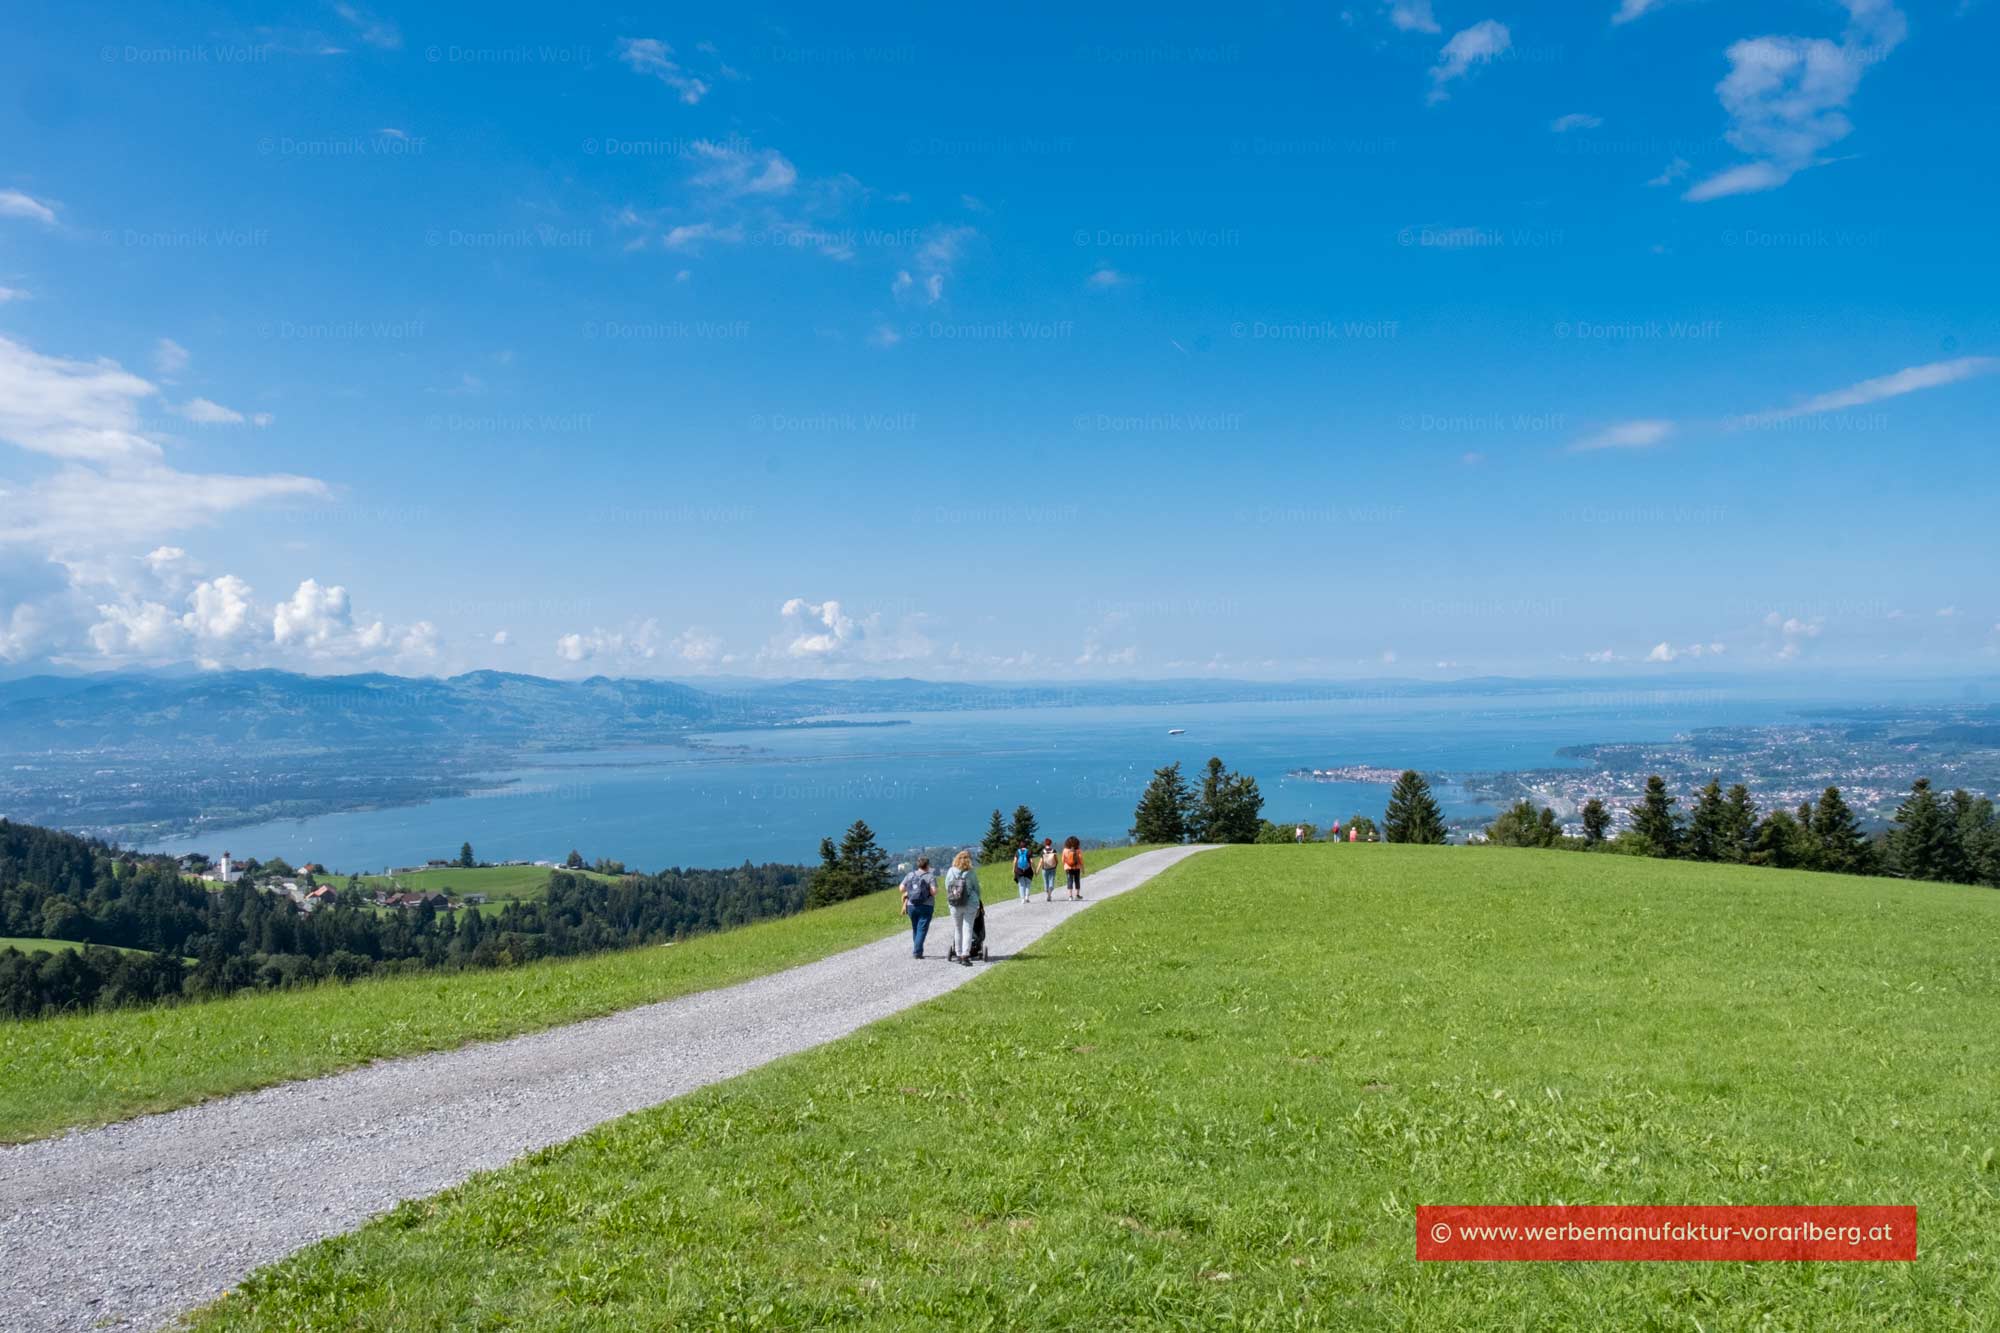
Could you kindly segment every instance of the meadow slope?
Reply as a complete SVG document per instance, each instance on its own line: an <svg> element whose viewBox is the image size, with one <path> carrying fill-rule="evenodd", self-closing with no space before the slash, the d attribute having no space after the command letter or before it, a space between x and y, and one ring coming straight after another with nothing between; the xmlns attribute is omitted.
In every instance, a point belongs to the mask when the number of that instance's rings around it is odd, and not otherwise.
<svg viewBox="0 0 2000 1333"><path fill-rule="evenodd" d="M1994 1103L2000 1092L2000 896L1986 890L1522 850L1322 846L1223 849L1182 864L953 994L821 1048L595 1131L277 1264L196 1320L202 1329L694 1327L1047 1328L1981 1328L1997 1308ZM1420 1202L1915 1203L1922 1257L1903 1264L1416 1264L1413 1211Z"/></svg>
<svg viewBox="0 0 2000 1333"><path fill-rule="evenodd" d="M905 929L898 893L890 890L820 909L659 946L535 963L515 968L424 973L281 991L248 993L204 1003L102 1012L0 1024L0 1143L24 1141L74 1127L99 1124L391 1058L517 1035L730 984L816 960ZM1096 871L1145 849L1128 847L1093 850L1088 864ZM981 869L988 892L1012 892L1004 865Z"/></svg>

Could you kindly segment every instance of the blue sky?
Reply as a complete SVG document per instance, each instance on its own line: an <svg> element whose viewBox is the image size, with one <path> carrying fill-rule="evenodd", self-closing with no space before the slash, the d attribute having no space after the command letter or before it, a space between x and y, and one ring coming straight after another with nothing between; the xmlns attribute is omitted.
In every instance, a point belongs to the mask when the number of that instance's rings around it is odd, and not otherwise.
<svg viewBox="0 0 2000 1333"><path fill-rule="evenodd" d="M999 14L888 4L849 9L220 6L17 9L0 78L0 671L190 663L431 673L486 666L556 675L1295 676L1993 670L1999 639L1992 461L2000 363L1993 242L1996 5L1608 0L1559 6L1362 1L1330 7L1037 6Z"/></svg>

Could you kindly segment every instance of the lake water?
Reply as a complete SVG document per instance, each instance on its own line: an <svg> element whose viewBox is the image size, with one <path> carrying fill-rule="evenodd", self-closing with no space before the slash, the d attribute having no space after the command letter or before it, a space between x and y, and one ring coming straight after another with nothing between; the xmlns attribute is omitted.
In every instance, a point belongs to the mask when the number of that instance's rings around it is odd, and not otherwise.
<svg viewBox="0 0 2000 1333"><path fill-rule="evenodd" d="M1291 768L1363 764L1462 773L1553 766L1563 745L1665 739L1694 727L1782 722L1801 705L1706 689L1503 697L1377 698L1248 704L1074 708L908 714L899 725L725 733L701 738L705 744L537 756L531 765L499 775L493 790L416 806L284 820L150 843L153 850L221 852L319 862L341 871L378 869L452 856L468 839L483 860L561 858L572 848L647 869L815 859L818 840L864 817L889 849L979 840L990 809L1028 803L1049 835L1123 838L1139 793L1155 768L1178 759L1193 778L1212 753L1259 779L1268 818L1325 823L1361 812L1380 819L1387 788L1370 784L1322 784L1284 779ZM1449 814L1483 814L1447 786L1438 793Z"/></svg>

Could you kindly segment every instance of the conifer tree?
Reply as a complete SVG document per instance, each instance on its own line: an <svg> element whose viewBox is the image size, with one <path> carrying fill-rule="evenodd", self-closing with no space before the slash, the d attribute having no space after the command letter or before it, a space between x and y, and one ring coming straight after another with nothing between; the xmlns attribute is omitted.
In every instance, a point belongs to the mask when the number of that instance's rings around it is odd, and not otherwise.
<svg viewBox="0 0 2000 1333"><path fill-rule="evenodd" d="M1246 843L1256 841L1261 822L1262 797L1254 778L1227 770L1218 756L1210 758L1187 832L1193 841L1211 843Z"/></svg>
<svg viewBox="0 0 2000 1333"><path fill-rule="evenodd" d="M1876 873L1877 865L1874 849L1860 827L1858 820L1843 798L1838 787L1829 785L1823 792L1815 808L1813 826L1817 868L1836 873L1865 875Z"/></svg>
<svg viewBox="0 0 2000 1333"><path fill-rule="evenodd" d="M459 854L458 865L462 868L473 868L477 865L471 844L467 841L463 843Z"/></svg>
<svg viewBox="0 0 2000 1333"><path fill-rule="evenodd" d="M1724 835L1725 806L1719 780L1712 780L1700 790L1688 827L1683 854L1689 859L1710 862L1723 859L1721 852Z"/></svg>
<svg viewBox="0 0 2000 1333"><path fill-rule="evenodd" d="M981 842L979 859L982 864L988 864L1006 859L1009 850L1008 833L1001 811L996 807L991 814L988 828Z"/></svg>
<svg viewBox="0 0 2000 1333"><path fill-rule="evenodd" d="M1931 789L1929 779L1918 779L1896 814L1889 841L1896 868L1906 878L1937 881L1966 882L1966 860L1957 820Z"/></svg>
<svg viewBox="0 0 2000 1333"><path fill-rule="evenodd" d="M1387 842L1438 844L1446 841L1447 831L1442 814L1425 779L1414 770L1404 770L1392 788L1383 823L1384 838Z"/></svg>
<svg viewBox="0 0 2000 1333"><path fill-rule="evenodd" d="M1722 833L1720 851L1722 860L1734 863L1743 863L1749 860L1758 825L1758 809L1745 784L1737 783L1730 788L1726 799L1721 822Z"/></svg>
<svg viewBox="0 0 2000 1333"><path fill-rule="evenodd" d="M1592 846L1600 844L1606 839L1611 822L1610 812L1599 798L1593 797L1584 806L1581 813L1585 843Z"/></svg>
<svg viewBox="0 0 2000 1333"><path fill-rule="evenodd" d="M1015 847L1026 844L1032 847L1038 843L1039 837L1037 821L1031 809L1024 804L1020 804L1013 813L1010 837L1010 846Z"/></svg>
<svg viewBox="0 0 2000 1333"><path fill-rule="evenodd" d="M1684 833L1680 817L1675 810L1676 798L1668 794L1663 777L1656 774L1649 776L1642 802L1631 810L1633 831L1647 844L1649 854L1656 857L1670 858L1680 854Z"/></svg>
<svg viewBox="0 0 2000 1333"><path fill-rule="evenodd" d="M1130 836L1137 843L1180 843L1186 840L1193 803L1192 795L1181 773L1180 765L1178 761L1156 771L1137 804Z"/></svg>

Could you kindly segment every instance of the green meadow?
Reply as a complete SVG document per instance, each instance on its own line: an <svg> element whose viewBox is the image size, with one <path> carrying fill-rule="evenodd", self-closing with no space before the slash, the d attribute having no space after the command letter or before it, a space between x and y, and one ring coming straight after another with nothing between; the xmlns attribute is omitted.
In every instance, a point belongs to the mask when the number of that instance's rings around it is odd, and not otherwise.
<svg viewBox="0 0 2000 1333"><path fill-rule="evenodd" d="M47 953L82 949L86 947L110 948L119 953L143 955L148 951L118 946L88 946L79 942L31 937L0 937L0 950L14 948L26 953Z"/></svg>
<svg viewBox="0 0 2000 1333"><path fill-rule="evenodd" d="M595 1130L267 1268L194 1322L204 1330L750 1328L1218 1329L1975 1329L1999 1318L2000 896L1989 890L1563 853L1453 847L1235 847L1201 855L1079 918L964 988L835 1043ZM1921 1255L1914 1264L1417 1264L1413 1214L1419 1203L1914 1203Z"/></svg>
<svg viewBox="0 0 2000 1333"><path fill-rule="evenodd" d="M893 889L824 908L666 945L535 963L516 968L419 974L280 991L246 993L211 1002L0 1023L0 1143L27 1140L77 1126L98 1124L389 1058L510 1036L730 984L817 959L893 934L904 921ZM1089 866L1100 870L1141 848L1092 851ZM1004 866L981 871L989 886L1007 880Z"/></svg>
<svg viewBox="0 0 2000 1333"><path fill-rule="evenodd" d="M544 897L552 869L530 865L427 869L393 876L365 875L360 877L363 888L371 893L378 889L399 892L450 892L453 896L483 894L496 903L512 900L534 900ZM585 870L568 872L606 883L615 883L618 877ZM345 879L334 879L334 883L344 885Z"/></svg>

